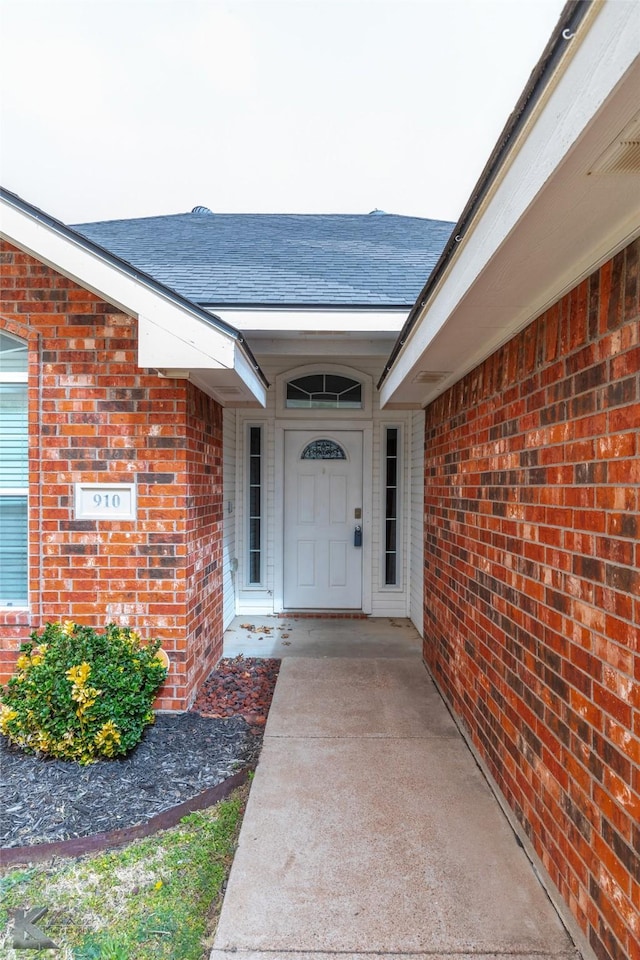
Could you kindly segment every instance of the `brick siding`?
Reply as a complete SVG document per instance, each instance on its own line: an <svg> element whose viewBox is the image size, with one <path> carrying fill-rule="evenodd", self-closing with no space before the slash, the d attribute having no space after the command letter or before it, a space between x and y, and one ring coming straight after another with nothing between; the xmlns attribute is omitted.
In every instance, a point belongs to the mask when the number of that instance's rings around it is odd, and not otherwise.
<svg viewBox="0 0 640 960"><path fill-rule="evenodd" d="M600 960L638 960L640 953L640 551L639 541L640 429L639 240L593 274L427 408L425 442L425 659Z"/></svg>
<svg viewBox="0 0 640 960"><path fill-rule="evenodd" d="M29 343L29 599L29 612L0 610L0 681L10 676L20 640L48 621L70 619L97 627L112 622L132 625L145 637L160 636L171 660L171 671L155 706L167 709L185 709L192 701L198 684L222 653L221 547L222 539L222 408L187 382L163 379L137 366L137 321L26 254L4 243L0 249L2 298L0 327ZM75 482L137 481L138 509L136 521L75 520L73 510L73 486Z"/></svg>

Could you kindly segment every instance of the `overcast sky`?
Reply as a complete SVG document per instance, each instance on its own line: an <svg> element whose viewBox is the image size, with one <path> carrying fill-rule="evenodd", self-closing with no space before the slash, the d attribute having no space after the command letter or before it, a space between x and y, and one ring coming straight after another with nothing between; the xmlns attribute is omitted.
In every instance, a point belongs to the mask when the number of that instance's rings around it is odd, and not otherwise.
<svg viewBox="0 0 640 960"><path fill-rule="evenodd" d="M67 223L181 212L201 203L218 212L367 212L376 207L394 213L456 220L558 19L564 0L212 0L0 0L1 139L0 170L2 184Z"/></svg>

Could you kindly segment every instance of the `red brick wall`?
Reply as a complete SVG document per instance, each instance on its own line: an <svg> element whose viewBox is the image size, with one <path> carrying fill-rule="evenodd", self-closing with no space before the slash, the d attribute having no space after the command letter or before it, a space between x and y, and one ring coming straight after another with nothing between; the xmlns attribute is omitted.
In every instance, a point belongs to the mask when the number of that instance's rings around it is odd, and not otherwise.
<svg viewBox="0 0 640 960"><path fill-rule="evenodd" d="M222 548L223 529L222 446L222 407L190 384L188 393L187 466L188 497L186 507L186 592L187 618L189 629L187 640L187 687L195 691L221 654L220 641L223 631Z"/></svg>
<svg viewBox="0 0 640 960"><path fill-rule="evenodd" d="M640 958L640 550L639 541L640 427L639 240L620 253L437 400L426 410L425 563L425 658L599 958Z"/></svg>
<svg viewBox="0 0 640 960"><path fill-rule="evenodd" d="M173 664L156 706L171 709L187 708L195 693L195 683L209 671L221 653L222 629L219 560L221 533L221 408L186 382L167 380L137 366L137 322L27 255L3 243L0 254L2 278L1 327L29 342L30 464L30 605L28 613L0 610L0 679L8 678L20 639L49 620L70 619L98 626L110 621L134 626L144 637L160 636ZM138 513L136 521L74 520L73 483L80 482L138 481Z"/></svg>

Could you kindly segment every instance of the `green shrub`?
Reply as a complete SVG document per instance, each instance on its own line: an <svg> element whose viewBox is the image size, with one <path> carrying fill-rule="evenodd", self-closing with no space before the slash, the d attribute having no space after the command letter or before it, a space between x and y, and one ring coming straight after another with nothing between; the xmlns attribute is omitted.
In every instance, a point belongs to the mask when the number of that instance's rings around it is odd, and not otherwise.
<svg viewBox="0 0 640 960"><path fill-rule="evenodd" d="M157 655L160 645L159 639L144 643L132 628L108 624L103 632L67 621L62 623L48 623L40 636L35 632L21 646L15 672L5 687L0 687L0 732L26 751L87 764L101 758L111 758L125 754L139 742L145 726L154 720L152 706L157 690L166 676L166 669Z"/></svg>

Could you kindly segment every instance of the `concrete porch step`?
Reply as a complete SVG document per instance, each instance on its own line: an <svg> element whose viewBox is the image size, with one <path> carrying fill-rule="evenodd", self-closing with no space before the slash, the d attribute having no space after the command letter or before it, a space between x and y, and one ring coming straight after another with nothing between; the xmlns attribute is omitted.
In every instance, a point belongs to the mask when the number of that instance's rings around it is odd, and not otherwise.
<svg viewBox="0 0 640 960"><path fill-rule="evenodd" d="M307 617L241 614L235 618L224 633L223 656L228 657L243 656L284 658L297 657L326 658L387 658L420 660L422 655L422 640L410 620L403 618L349 618Z"/></svg>

